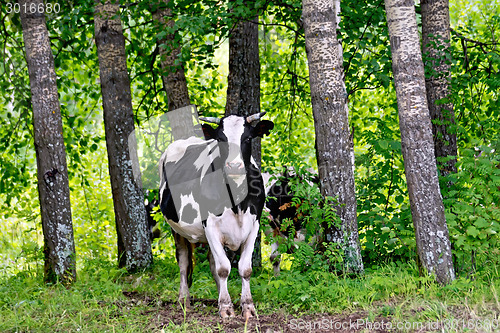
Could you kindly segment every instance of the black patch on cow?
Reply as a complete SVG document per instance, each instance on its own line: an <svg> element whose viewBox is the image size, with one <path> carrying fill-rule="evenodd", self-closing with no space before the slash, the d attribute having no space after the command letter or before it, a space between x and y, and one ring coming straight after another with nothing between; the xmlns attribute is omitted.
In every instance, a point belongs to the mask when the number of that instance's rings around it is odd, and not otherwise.
<svg viewBox="0 0 500 333"><path fill-rule="evenodd" d="M274 124L272 121L266 120L262 120L257 123L252 129L252 136L255 137L262 137L265 135L269 135L271 130L274 128Z"/></svg>
<svg viewBox="0 0 500 333"><path fill-rule="evenodd" d="M168 181L164 190L161 194L160 193L161 197L160 208L162 212L162 213L166 218L178 223L179 219L177 213L170 190L168 186Z"/></svg>
<svg viewBox="0 0 500 333"><path fill-rule="evenodd" d="M237 205L231 208L235 214L240 210L244 212L249 208L251 214L256 215L258 220L260 220L262 210L264 206L265 196L264 185L262 177L259 169L252 164L247 167L247 173L246 177L247 183L248 193L244 200L243 200Z"/></svg>
<svg viewBox="0 0 500 333"><path fill-rule="evenodd" d="M295 205L292 201L293 197L294 197L293 192L290 186L290 183L294 177L283 177L274 184L271 187L268 191L268 199L265 206L270 210L270 214L272 217L271 228L281 230L281 222L285 219L292 219L294 222L294 226L295 230L299 230L302 227L300 219L295 219L297 213L297 209ZM286 230L287 235L290 230Z"/></svg>
<svg viewBox="0 0 500 333"><path fill-rule="evenodd" d="M198 215L198 213L195 209L192 204L188 204L183 207L181 219L183 221L194 221Z"/></svg>

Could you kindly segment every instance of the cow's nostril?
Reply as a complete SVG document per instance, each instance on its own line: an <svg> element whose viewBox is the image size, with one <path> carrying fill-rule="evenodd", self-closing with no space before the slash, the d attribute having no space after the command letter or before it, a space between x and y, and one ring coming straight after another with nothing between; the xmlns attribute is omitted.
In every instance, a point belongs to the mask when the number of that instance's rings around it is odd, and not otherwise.
<svg viewBox="0 0 500 333"><path fill-rule="evenodd" d="M237 169L241 169L242 167L242 163L240 162L231 162L227 163L228 168Z"/></svg>

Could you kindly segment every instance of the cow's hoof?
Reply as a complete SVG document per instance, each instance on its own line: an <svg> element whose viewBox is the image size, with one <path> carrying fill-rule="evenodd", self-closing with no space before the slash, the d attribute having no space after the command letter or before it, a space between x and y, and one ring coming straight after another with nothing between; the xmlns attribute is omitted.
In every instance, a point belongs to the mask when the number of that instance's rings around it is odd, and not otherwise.
<svg viewBox="0 0 500 333"><path fill-rule="evenodd" d="M244 317L245 321L249 319L251 317L256 316L256 311L253 303L246 303L248 304L243 304L242 309L242 316Z"/></svg>
<svg viewBox="0 0 500 333"><path fill-rule="evenodd" d="M234 309L232 304L231 303L229 304L221 304L219 308L219 314L221 318L223 318L234 317L235 315Z"/></svg>

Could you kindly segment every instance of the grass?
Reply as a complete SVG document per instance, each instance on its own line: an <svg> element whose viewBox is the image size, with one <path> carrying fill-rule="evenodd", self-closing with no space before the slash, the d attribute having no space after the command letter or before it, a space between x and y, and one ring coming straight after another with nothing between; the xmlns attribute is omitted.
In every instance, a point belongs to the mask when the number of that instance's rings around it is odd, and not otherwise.
<svg viewBox="0 0 500 333"><path fill-rule="evenodd" d="M365 276L357 278L344 278L325 272L310 272L284 271L279 278L272 276L271 270L264 269L252 279L252 290L259 314L264 315L278 311L296 317L321 313L343 314L357 312L362 313L368 322L383 317L395 322L430 322L458 320L498 320L500 311L499 297L500 283L497 267L490 268L486 274L475 280L458 279L448 286L441 287L432 282L432 278L417 277L412 265L390 263L367 272ZM115 263L104 261L88 262L78 275L76 283L69 289L57 284L49 286L43 284L41 270L21 271L14 275L3 276L0 280L0 332L135 332L147 330L158 331L191 331L192 327L181 308L174 307L182 320L164 322L162 327L154 327L155 318L164 306L176 300L178 288L177 268L173 260L157 260L152 269L131 275L115 267ZM200 263L195 271L195 280L190 293L196 298L217 299L216 289L206 263ZM234 269L230 277L230 291L234 302L238 301L239 290L241 285ZM216 319L217 309L209 306L204 311ZM214 327L201 327L199 331L218 329Z"/></svg>
<svg viewBox="0 0 500 333"><path fill-rule="evenodd" d="M151 269L134 274L128 274L107 257L88 259L78 257L77 281L68 289L59 284L46 286L43 282L43 267L40 254L40 239L29 239L29 231L17 233L22 237L12 238L9 233L0 233L0 332L216 332L232 329L218 319L216 306L207 300L217 300L217 291L206 260L199 259L195 267L193 286L190 290L192 297L206 301L195 305L195 316L176 305L179 282L178 272L171 241L167 239L160 250L155 251L155 263ZM275 278L268 259L269 249L265 247L263 253L264 268L254 272L251 282L252 292L260 320L281 321L284 328L292 320L317 320L327 317L342 321L353 319L373 323L383 320L393 323L441 323L434 331L457 332L495 332L500 330L500 268L497 260L492 260L490 265L484 267L472 278L460 277L451 284L443 287L434 283L432 277L419 277L415 263L389 262L366 270L365 276L354 278L344 277L318 270L299 271L292 263L292 257L283 258L281 275ZM241 285L237 270L233 268L229 280L229 290L234 303L238 303ZM426 329L402 326L399 331L433 331L433 326ZM244 332L246 323L241 323L239 330ZM488 320L498 325L487 327ZM359 331L373 331L366 326ZM248 327L253 332L255 327Z"/></svg>

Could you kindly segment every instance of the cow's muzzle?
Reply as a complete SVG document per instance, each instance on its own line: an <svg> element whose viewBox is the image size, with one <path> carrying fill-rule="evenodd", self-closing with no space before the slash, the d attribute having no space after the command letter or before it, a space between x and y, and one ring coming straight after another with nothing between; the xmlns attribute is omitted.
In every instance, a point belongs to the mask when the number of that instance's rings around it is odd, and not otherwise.
<svg viewBox="0 0 500 333"><path fill-rule="evenodd" d="M243 163L241 162L229 162L225 164L224 170L227 176L232 178L235 177L239 177L246 174L246 171Z"/></svg>

